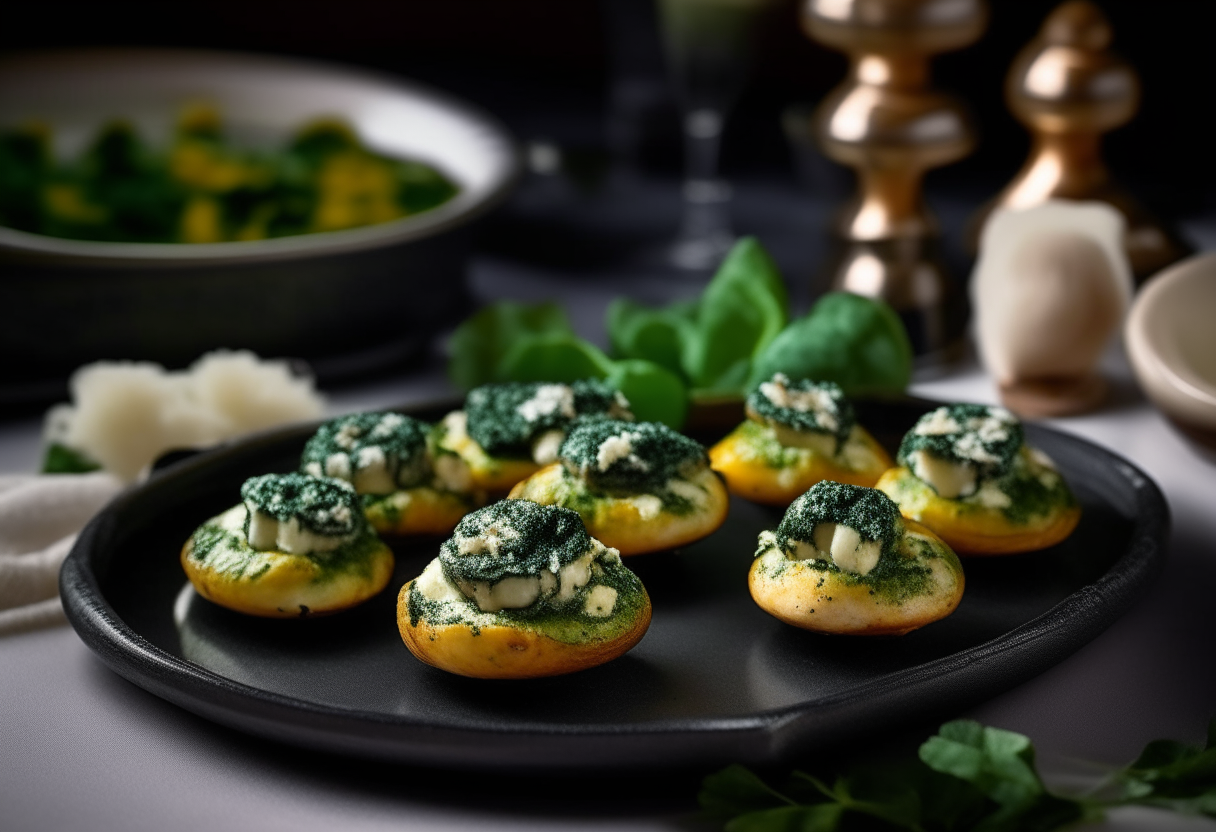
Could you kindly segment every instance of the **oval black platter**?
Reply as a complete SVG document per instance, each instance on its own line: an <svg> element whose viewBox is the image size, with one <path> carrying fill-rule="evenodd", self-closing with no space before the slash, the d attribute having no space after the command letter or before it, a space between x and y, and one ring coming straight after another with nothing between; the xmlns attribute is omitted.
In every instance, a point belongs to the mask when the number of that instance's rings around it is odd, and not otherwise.
<svg viewBox="0 0 1216 832"><path fill-rule="evenodd" d="M1065 658L1114 622L1144 591L1161 568L1169 514L1161 492L1147 476L1117 455L1079 438L1028 424L1028 439L1053 457L1075 490L1085 513L1070 539L1050 550L1012 557L965 560L967 592L953 616L898 639L828 637L790 628L758 610L747 593L746 576L759 530L774 526L782 513L733 498L730 517L718 533L683 550L629 559L655 603L652 627L636 649L610 664L566 677L527 681L486 681L451 676L414 660L401 642L395 623L395 592L435 555L438 541L396 542L397 571L387 591L360 608L333 617L283 621L252 619L217 607L192 593L177 560L181 544L200 522L237 501L239 484L250 475L294 469L310 427L277 431L177 462L112 503L84 529L61 572L61 591L71 625L108 666L133 683L210 720L285 743L398 761L460 767L576 770L776 762L798 751L930 715L955 711L1011 688ZM931 402L860 404L859 419L890 449ZM417 416L436 419L441 409L417 411Z"/></svg>

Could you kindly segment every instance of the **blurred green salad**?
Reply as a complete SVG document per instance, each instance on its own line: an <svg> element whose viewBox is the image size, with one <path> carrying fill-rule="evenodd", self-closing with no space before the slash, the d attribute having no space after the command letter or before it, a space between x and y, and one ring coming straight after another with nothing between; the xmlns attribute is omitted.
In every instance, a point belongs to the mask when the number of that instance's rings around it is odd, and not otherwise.
<svg viewBox="0 0 1216 832"><path fill-rule="evenodd" d="M203 243L261 239L352 228L385 222L429 210L452 198L459 188L439 171L424 163L379 155L361 144L347 123L322 119L303 128L284 148L272 151L237 148L226 138L219 113L211 106L195 105L183 111L169 148L156 148L145 142L130 125L119 121L104 126L81 157L63 162L52 156L50 130L36 125L0 131L0 225L39 234L82 240L153 243Z"/></svg>
<svg viewBox="0 0 1216 832"><path fill-rule="evenodd" d="M563 311L554 304L526 305L502 301L485 307L458 327L451 342L449 372L454 382L465 389L495 381L572 381L587 377L607 379L625 394L639 419L660 421L678 429L683 423L689 400L742 396L778 371L793 377L837 382L848 396L888 396L902 394L911 378L912 352L904 327L895 312L883 302L843 292L825 294L806 316L790 321L785 284L775 264L757 240L750 236L736 243L699 299L653 309L623 298L611 303L606 320L613 356L575 335Z"/></svg>

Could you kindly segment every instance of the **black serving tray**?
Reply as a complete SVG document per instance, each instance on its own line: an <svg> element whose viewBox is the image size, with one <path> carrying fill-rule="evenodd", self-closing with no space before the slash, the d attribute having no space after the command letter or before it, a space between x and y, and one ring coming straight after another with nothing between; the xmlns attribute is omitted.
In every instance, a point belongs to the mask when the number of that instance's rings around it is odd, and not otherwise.
<svg viewBox="0 0 1216 832"><path fill-rule="evenodd" d="M250 618L218 607L193 594L177 560L182 543L199 523L237 501L240 482L253 474L294 469L310 427L280 430L178 462L113 502L84 529L63 568L60 587L69 619L84 641L121 677L198 715L249 733L301 746L414 763L480 768L577 770L776 762L798 751L959 709L1003 692L1062 660L1108 627L1143 593L1162 566L1169 514L1160 490L1143 472L1108 450L1052 429L1028 424L1027 438L1054 458L1084 506L1081 523L1070 539L1048 550L1019 556L965 560L967 592L953 616L902 637L829 637L792 628L763 613L750 599L745 581L759 531L776 525L782 512L733 498L729 519L716 534L682 550L628 559L653 596L654 616L649 632L633 651L610 664L565 677L525 681L485 681L452 676L413 659L400 640L395 623L395 593L437 553L437 539L399 543L396 576L387 591L358 609L327 618L279 621ZM860 404L859 419L890 449L931 402ZM441 415L437 409L414 411L426 419Z"/></svg>

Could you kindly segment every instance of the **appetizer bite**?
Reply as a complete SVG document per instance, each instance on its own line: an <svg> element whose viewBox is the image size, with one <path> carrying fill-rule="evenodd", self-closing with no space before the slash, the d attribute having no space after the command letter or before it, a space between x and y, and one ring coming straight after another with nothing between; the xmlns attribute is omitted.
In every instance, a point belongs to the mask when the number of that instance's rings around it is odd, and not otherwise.
<svg viewBox="0 0 1216 832"><path fill-rule="evenodd" d="M293 473L264 475L247 480L241 487L242 503L205 522L182 547L181 564L199 595L230 609L251 615L286 618L332 613L357 605L378 593L389 583L395 558L365 519L356 490L345 481Z"/></svg>
<svg viewBox="0 0 1216 832"><path fill-rule="evenodd" d="M322 425L305 446L301 463L302 471L315 477L328 476L349 482L361 497L364 513L377 532L402 535L425 534L449 534L461 517L484 502L484 498L470 488L467 477L458 477L453 481L444 477L448 470L435 471L426 445L431 426L416 419L396 413L359 413L332 420Z"/></svg>
<svg viewBox="0 0 1216 832"><path fill-rule="evenodd" d="M945 542L920 524L902 518L895 503L878 490L823 480L793 502L775 531L762 531L749 577L749 590L759 607L787 624L824 633L863 635L901 635L949 615L958 606L965 585L960 560Z"/></svg>
<svg viewBox="0 0 1216 832"><path fill-rule="evenodd" d="M723 475L730 492L753 501L785 507L817 482L827 480L871 487L892 463L890 457L866 430L856 423L853 409L837 383L805 380L792 381L779 372L749 395L745 405L748 419L708 452L712 467Z"/></svg>
<svg viewBox="0 0 1216 832"><path fill-rule="evenodd" d="M699 443L657 422L636 423L602 419L578 424L559 448L559 462L547 467L515 487L509 496L548 505L561 505L579 512L590 533L627 556L673 548L706 537L721 525L727 514L729 497L719 477L710 469L705 450Z"/></svg>
<svg viewBox="0 0 1216 832"><path fill-rule="evenodd" d="M469 392L463 410L448 414L432 433L431 448L437 470L451 482L467 481L472 488L503 496L517 483L556 460L558 450L571 426L580 418L597 417L632 420L628 402L621 393L602 381L582 380L571 384L529 383L518 382L482 385Z"/></svg>
<svg viewBox="0 0 1216 832"><path fill-rule="evenodd" d="M480 678L528 678L566 674L605 663L625 653L641 640L651 620L651 602L639 579L621 563L618 552L590 536L576 512L521 500L505 500L470 513L458 524L453 535L419 577L402 587L397 611L400 634L409 650L422 661L455 674Z"/></svg>
<svg viewBox="0 0 1216 832"><path fill-rule="evenodd" d="M1005 408L968 404L945 405L923 416L902 441L897 457L899 466L886 472L875 486L895 500L904 516L925 524L961 554L994 555L1031 551L1054 545L1069 536L1080 519L1080 507L1049 456L1024 444L1022 424Z"/></svg>

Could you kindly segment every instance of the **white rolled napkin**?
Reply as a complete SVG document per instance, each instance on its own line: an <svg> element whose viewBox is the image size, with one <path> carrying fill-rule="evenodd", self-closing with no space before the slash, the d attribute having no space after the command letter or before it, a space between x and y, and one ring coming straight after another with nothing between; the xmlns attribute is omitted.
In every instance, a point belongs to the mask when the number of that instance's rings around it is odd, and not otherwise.
<svg viewBox="0 0 1216 832"><path fill-rule="evenodd" d="M0 635L61 623L64 619L58 595L58 572L78 533L88 521L123 488L123 483L110 473L94 472L85 474L25 475L0 475Z"/></svg>

